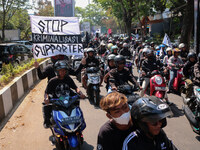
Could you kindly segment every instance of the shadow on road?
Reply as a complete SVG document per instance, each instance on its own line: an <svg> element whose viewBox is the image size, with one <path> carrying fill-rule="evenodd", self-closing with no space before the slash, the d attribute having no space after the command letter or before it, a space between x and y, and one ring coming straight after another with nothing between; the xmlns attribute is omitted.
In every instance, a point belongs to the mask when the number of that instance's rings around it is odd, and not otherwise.
<svg viewBox="0 0 200 150"><path fill-rule="evenodd" d="M172 116L175 117L179 117L184 115L184 114L183 110L178 108L176 104L174 104L170 106L171 109L174 115Z"/></svg>
<svg viewBox="0 0 200 150"><path fill-rule="evenodd" d="M196 138L200 143L200 136L196 136Z"/></svg>
<svg viewBox="0 0 200 150"><path fill-rule="evenodd" d="M85 141L84 140L83 146L82 144L81 150L93 150L95 148L93 146L89 144Z"/></svg>
<svg viewBox="0 0 200 150"><path fill-rule="evenodd" d="M93 146L84 141L82 146L81 149L82 150L93 150L95 148ZM53 148L53 150L58 150L55 148Z"/></svg>

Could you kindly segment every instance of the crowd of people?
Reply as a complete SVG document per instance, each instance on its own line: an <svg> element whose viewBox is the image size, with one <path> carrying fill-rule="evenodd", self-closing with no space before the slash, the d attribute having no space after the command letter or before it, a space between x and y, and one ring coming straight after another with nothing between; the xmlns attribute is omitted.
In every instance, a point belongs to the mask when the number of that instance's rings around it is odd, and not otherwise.
<svg viewBox="0 0 200 150"><path fill-rule="evenodd" d="M50 97L57 98L64 92L69 91L72 96L75 92L79 94L82 99L86 97L76 85L70 75L76 75L81 71L83 71L82 80L83 87L87 89L87 75L83 70L88 67L99 67L100 63L96 56L102 57L106 65L100 68L101 70L101 85L104 80L108 94L100 100L100 108L105 111L108 118L109 119L100 129L97 140L97 150L132 150L130 149L139 150L149 149L152 150L175 150L177 149L167 137L162 128L167 125L167 120L166 118L172 115L170 108L171 103L166 96L166 102L154 96L144 97L145 91L149 86L150 78L149 74L155 70L163 71L166 80L168 80L168 90L166 93L173 93L173 82L179 68L183 68L184 79L187 84L186 89L186 99L191 97L193 90L193 85L198 86L200 82L200 68L199 64L200 60L200 54L197 56L193 51L189 51L184 43L170 47L163 44L157 45L153 42L143 42L139 40L126 38L125 39L109 38L100 37L92 40L84 47L84 55L77 70L72 69L68 63L70 58L63 55L51 56L52 64L41 70L37 61L35 64L40 79L48 78L48 82L44 97L45 97L43 109L44 113L44 127L47 128L50 126L51 108L48 101ZM127 97L122 93L118 92L118 86L130 82L140 90L140 98L133 103L133 105L129 105ZM143 79L140 83L135 78L133 74L129 69L125 67L127 58L132 61L138 72L138 77Z"/></svg>

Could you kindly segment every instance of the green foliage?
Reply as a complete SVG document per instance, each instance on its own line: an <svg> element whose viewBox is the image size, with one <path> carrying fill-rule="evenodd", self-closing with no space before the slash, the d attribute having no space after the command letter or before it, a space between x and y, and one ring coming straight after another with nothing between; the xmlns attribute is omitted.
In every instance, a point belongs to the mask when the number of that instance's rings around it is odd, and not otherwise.
<svg viewBox="0 0 200 150"><path fill-rule="evenodd" d="M90 22L92 26L93 25L96 25L101 26L102 24L102 20L103 18L107 18L109 16L107 16L105 11L103 9L99 4L90 4L89 6L88 4L86 8L76 7L75 10L75 16L79 17L81 20L81 22Z"/></svg>
<svg viewBox="0 0 200 150"><path fill-rule="evenodd" d="M3 64L2 69L2 71L0 73L2 76L0 79L0 85L4 85L8 83L10 81L11 81L12 78L17 76L17 75L21 74L28 69L31 69L29 68L33 67L35 60L36 59L32 59L27 62L20 65L18 65L14 67L11 63L6 65L7 64ZM36 61L40 62L44 60L45 59L39 59Z"/></svg>
<svg viewBox="0 0 200 150"><path fill-rule="evenodd" d="M52 5L51 1L45 0L43 3L43 0L39 0L38 3L38 8L36 8L38 11L37 15L44 16L54 16L54 9Z"/></svg>

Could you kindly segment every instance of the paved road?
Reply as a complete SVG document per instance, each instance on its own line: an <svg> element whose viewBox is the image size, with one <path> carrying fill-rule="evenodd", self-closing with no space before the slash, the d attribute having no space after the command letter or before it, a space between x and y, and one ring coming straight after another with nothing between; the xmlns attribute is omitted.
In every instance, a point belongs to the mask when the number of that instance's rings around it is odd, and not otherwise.
<svg viewBox="0 0 200 150"><path fill-rule="evenodd" d="M12 116L9 121L5 126L0 133L0 150L53 150L55 147L51 145L48 139L51 134L50 130L43 128L42 123L43 122L41 104L44 91L47 81L43 80L31 90L29 94L25 97L23 101ZM173 94L169 94L169 98L175 105L171 107L174 113L175 114L173 118L169 118L167 127L164 129L169 137L180 150L200 150L200 136L192 132L190 126L181 109L182 107L182 98ZM83 133L85 142L82 148L84 150L91 150L96 149L96 145L97 135L100 127L107 119L104 112L98 108L96 108L89 103L88 100L82 100L81 103L81 107L83 111L85 118L87 126ZM106 94L104 87L101 87L101 94L104 95ZM79 87L81 83L76 82Z"/></svg>

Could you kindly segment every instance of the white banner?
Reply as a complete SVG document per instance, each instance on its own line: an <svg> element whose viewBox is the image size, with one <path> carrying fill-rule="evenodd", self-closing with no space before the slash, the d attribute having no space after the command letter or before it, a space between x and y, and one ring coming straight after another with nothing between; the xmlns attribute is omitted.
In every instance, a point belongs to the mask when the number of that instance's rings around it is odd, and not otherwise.
<svg viewBox="0 0 200 150"><path fill-rule="evenodd" d="M52 17L34 16L30 16L31 18L32 37L33 43L33 53L35 58L42 58L54 56L59 54L70 55L83 55L83 47L81 43L81 38L80 33L79 22L77 17Z"/></svg>
<svg viewBox="0 0 200 150"><path fill-rule="evenodd" d="M166 33L165 34L162 44L164 44L172 48L172 44L170 40L170 39Z"/></svg>

